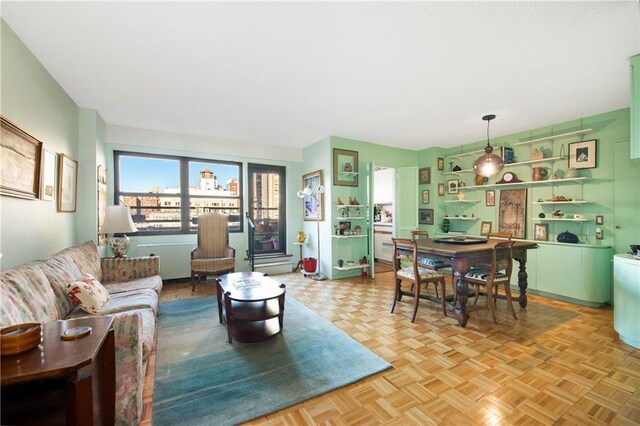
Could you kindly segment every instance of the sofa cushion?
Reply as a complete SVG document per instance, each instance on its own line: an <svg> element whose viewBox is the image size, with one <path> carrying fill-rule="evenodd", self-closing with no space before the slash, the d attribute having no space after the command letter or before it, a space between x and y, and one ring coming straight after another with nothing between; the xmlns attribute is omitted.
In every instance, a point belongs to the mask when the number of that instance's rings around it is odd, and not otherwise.
<svg viewBox="0 0 640 426"><path fill-rule="evenodd" d="M54 257L61 255L69 255L82 274L92 274L98 281L102 281L102 275L100 259L95 243L92 241L88 241L80 245L70 247L65 249L53 256Z"/></svg>
<svg viewBox="0 0 640 426"><path fill-rule="evenodd" d="M61 318L56 307L56 297L44 273L34 264L29 264L0 273L0 326L4 327L11 325L29 322L37 322L41 323L53 321Z"/></svg>
<svg viewBox="0 0 640 426"><path fill-rule="evenodd" d="M117 293L110 295L109 301L104 305L100 311L100 315L109 315L117 313L139 309L152 309L155 315L157 314L158 306L158 297L154 290L148 289L141 289L128 292ZM80 308L76 308L68 315L67 319L79 317L85 314Z"/></svg>
<svg viewBox="0 0 640 426"><path fill-rule="evenodd" d="M107 283L103 283L106 289L112 294L130 291L140 289L151 289L159 294L163 287L162 278L158 275L146 277L123 282Z"/></svg>
<svg viewBox="0 0 640 426"><path fill-rule="evenodd" d="M69 255L58 255L47 260L37 262L36 265L44 272L55 295L55 304L59 313L59 318L63 318L67 316L75 306L68 295L67 286L70 282L80 279L82 274L75 263Z"/></svg>
<svg viewBox="0 0 640 426"><path fill-rule="evenodd" d="M67 289L69 296L73 302L83 310L88 313L96 315L100 313L104 305L109 301L110 295L103 285L90 274L86 274L78 280L70 282L67 286Z"/></svg>

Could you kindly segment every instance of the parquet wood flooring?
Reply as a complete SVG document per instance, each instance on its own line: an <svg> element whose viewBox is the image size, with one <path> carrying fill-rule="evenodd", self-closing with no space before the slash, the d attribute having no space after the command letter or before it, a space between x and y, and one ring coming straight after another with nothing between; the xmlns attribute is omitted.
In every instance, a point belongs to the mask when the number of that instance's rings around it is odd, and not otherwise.
<svg viewBox="0 0 640 426"><path fill-rule="evenodd" d="M275 279L287 284L287 292L346 332L356 340L393 365L393 369L286 409L251 421L251 425L297 425L301 424L358 425L377 424L400 425L418 424L495 425L640 425L640 351L620 342L613 328L613 312L611 308L589 308L529 294L529 305L523 310L514 304L519 320L513 320L508 314L504 300L498 300L497 325L493 325L483 297L479 300L477 310L472 312L466 328L459 328L454 316L444 317L435 303L422 300L414 325L409 322L412 309L410 298L404 297L393 315L389 313L393 295L393 273L378 273L375 280L361 278L316 282L297 274L276 275ZM215 295L215 285L210 281L199 286L193 296L188 282L166 283L161 300ZM152 358L147 376L144 401L144 424L151 424L154 362Z"/></svg>

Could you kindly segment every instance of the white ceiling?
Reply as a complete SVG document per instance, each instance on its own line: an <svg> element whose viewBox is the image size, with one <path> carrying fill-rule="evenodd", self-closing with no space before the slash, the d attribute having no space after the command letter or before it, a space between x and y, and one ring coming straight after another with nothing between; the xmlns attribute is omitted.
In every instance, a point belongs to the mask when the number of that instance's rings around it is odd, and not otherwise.
<svg viewBox="0 0 640 426"><path fill-rule="evenodd" d="M498 116L491 126L492 137L526 130L629 106L629 57L640 52L640 0L607 2L138 2L2 2L2 17L79 106L96 109L107 123L121 125L295 147L304 147L330 135L413 149L453 146L483 139L487 128L481 117L492 112Z"/></svg>

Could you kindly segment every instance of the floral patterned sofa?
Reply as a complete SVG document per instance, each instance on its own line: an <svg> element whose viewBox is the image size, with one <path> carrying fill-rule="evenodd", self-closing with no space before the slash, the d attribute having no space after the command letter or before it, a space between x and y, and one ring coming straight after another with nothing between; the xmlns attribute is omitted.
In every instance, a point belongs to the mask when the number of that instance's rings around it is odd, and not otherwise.
<svg viewBox="0 0 640 426"><path fill-rule="evenodd" d="M83 244L67 248L45 260L35 261L0 273L0 327L27 322L37 322L44 323L56 320L92 316L73 304L66 291L67 284L77 280L85 274L92 274L109 291L109 300L100 311L100 315L113 315L114 321L116 356L116 424L138 424L142 411L142 393L147 361L156 343L156 317L158 309L158 297L162 287L162 280L159 274L159 257L100 259L95 243L90 241Z"/></svg>

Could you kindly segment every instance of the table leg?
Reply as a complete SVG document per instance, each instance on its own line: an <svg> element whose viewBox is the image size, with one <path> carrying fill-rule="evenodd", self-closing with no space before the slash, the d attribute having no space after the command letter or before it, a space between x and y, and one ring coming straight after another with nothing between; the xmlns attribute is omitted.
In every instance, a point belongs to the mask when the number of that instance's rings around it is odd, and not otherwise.
<svg viewBox="0 0 640 426"><path fill-rule="evenodd" d="M456 276L458 277L456 289L456 295L457 301L459 305L456 307L455 312L458 316L458 325L462 327L466 326L469 316L466 309L467 297L468 286L466 281L462 277L466 274L460 273Z"/></svg>
<svg viewBox="0 0 640 426"><path fill-rule="evenodd" d="M519 265L518 278L518 285L520 290L519 299L519 303L522 308L525 308L527 305L527 294L526 292L528 284L528 275L526 271L526 251L523 252L521 257L513 257L518 261Z"/></svg>
<svg viewBox="0 0 640 426"><path fill-rule="evenodd" d="M105 425L113 425L115 422L115 354L114 331L112 328L109 332L101 349L102 353L102 371L104 383L103 390L104 394L103 407L103 421Z"/></svg>
<svg viewBox="0 0 640 426"><path fill-rule="evenodd" d="M70 377L66 384L66 401L67 425L94 425L93 411L92 376L82 373L78 373Z"/></svg>

